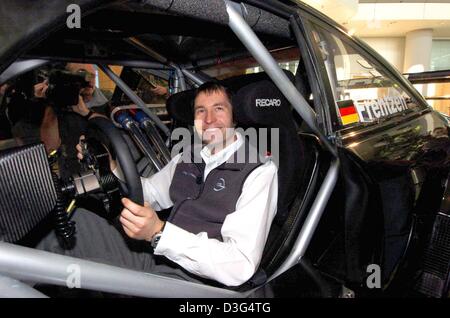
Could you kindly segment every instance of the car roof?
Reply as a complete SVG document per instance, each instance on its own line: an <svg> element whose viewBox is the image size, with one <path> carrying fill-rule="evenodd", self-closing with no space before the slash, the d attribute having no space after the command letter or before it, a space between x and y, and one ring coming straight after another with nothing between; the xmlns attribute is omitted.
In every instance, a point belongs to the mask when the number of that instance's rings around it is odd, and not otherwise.
<svg viewBox="0 0 450 318"><path fill-rule="evenodd" d="M80 29L69 29L65 24L68 14L65 7L72 1L46 1L31 9L28 1L18 0L0 2L0 12L5 23L1 26L0 41L4 44L0 51L0 73L4 68L4 60L10 63L17 57L37 57L51 59L92 60L106 58L148 60L148 55L130 44L126 39L133 38L153 49L172 62L184 64L212 58L218 59L231 55L249 54L245 48L228 26L228 17L224 1L220 0L200 1L201 0L149 1L145 4L137 1L122 2L110 1L105 5L105 1L94 0L80 1L82 16ZM265 11L247 4L240 7L249 24L270 51L294 44L294 40L290 33L288 21ZM14 21L25 21L19 25Z"/></svg>

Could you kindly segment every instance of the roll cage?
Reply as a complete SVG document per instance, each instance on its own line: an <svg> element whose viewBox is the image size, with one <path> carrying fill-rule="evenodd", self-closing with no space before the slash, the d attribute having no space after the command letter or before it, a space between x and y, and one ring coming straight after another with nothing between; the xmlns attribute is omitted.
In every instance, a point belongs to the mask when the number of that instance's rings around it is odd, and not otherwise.
<svg viewBox="0 0 450 318"><path fill-rule="evenodd" d="M323 128L318 126L318 116L295 86L281 70L267 48L271 41L271 37L277 36L289 43L290 28L301 49L308 49L301 27L298 22L300 18L296 8L274 1L244 1L239 3L231 1L213 0L210 5L218 7L220 14L211 15L208 10L195 10L201 1L180 1L172 6L170 1L147 1L141 8L165 12L170 9L169 19L201 19L201 23L212 22L214 27L222 30L226 27L234 37L230 42L234 45L240 42L260 65L301 117L331 160L302 226L296 238L291 251L279 268L268 279L268 283L300 262L307 249L337 180L339 168L339 161L335 146L326 135ZM181 281L148 273L143 273L32 249L1 242L0 247L0 273L3 277L0 281L1 290L4 295L9 294L17 285L22 286L19 295L30 297L46 297L21 281L50 284L66 286L67 268L72 264L78 264L83 274L82 288L128 295L147 297L247 297L255 293L260 286L244 291L233 290ZM166 136L170 133L165 125L149 110L138 96L105 65L110 64L118 64L135 67L151 68L158 74L174 73L177 83L176 88L180 91L197 86L209 78L197 68L215 63L206 50L197 52L198 56L205 55L195 64L188 60L194 60L192 56L183 63L172 62L183 55L183 50L189 51L189 44L174 55L159 53L134 36L129 36L125 42L134 47L133 56L121 56L119 51L116 59L106 56L102 58L101 45L97 45L94 40L86 46L99 54L95 57L77 58L81 62L95 62L138 107L149 115ZM33 49L33 45L38 44L38 39L25 44L22 39L11 39L0 52L3 62L0 66L0 82L4 82L22 73L47 63L49 57L42 46ZM58 13L54 18L45 15L40 30L61 30L62 15ZM82 6L88 14L105 5L105 1L82 1ZM245 53L225 55L224 60L232 61ZM7 65L18 58L19 54L25 57L13 63L6 69ZM115 33L110 32L106 35L114 41ZM119 1L113 5L120 7L125 2ZM309 58L306 51L301 54L307 59ZM61 40L58 34L52 41ZM69 55L68 60L78 60ZM129 7L139 6L136 2ZM14 46L21 49L13 51ZM260 37L255 33L262 33ZM261 41L261 36L266 44Z"/></svg>

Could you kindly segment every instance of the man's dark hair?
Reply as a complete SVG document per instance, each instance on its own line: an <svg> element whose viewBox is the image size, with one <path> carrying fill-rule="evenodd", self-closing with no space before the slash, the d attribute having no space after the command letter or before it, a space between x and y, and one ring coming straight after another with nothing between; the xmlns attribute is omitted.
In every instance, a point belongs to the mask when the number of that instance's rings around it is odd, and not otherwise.
<svg viewBox="0 0 450 318"><path fill-rule="evenodd" d="M225 93L229 101L230 105L232 105L232 99L233 95L231 91L226 87L216 81L210 81L204 83L196 89L194 100L201 93L212 94L210 93L216 92L220 92L218 91Z"/></svg>

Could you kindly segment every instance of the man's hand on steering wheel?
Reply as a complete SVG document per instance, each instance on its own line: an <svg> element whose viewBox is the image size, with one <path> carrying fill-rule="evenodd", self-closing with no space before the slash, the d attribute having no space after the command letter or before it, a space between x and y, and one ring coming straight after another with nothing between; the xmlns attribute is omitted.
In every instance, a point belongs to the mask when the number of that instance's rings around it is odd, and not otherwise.
<svg viewBox="0 0 450 318"><path fill-rule="evenodd" d="M111 121L103 116L98 116L89 119L88 131L86 140L87 144L83 141L86 136L80 136L80 143L76 146L78 159L82 160L87 155L87 164L95 169L100 169L97 178L100 177L99 182L106 182L105 185L109 185L108 180L103 180L100 167L97 168L100 159L102 166L109 164L103 160L105 159L105 151L100 151L98 159L91 151L98 153L101 146L108 152L108 159L110 166L110 170L113 171L119 166L121 170L121 179L118 185L121 196L127 198L143 208L145 208L141 179L134 160L128 145L120 132ZM137 228L132 228L130 234L137 237L142 237L142 225L147 229L149 222L139 222ZM110 178L111 174L103 170L103 176ZM119 208L119 202L115 202L114 207ZM117 163L111 158L111 154L113 154ZM153 215L150 211L146 215ZM155 220L151 216L148 220ZM160 219L156 218L157 222Z"/></svg>
<svg viewBox="0 0 450 318"><path fill-rule="evenodd" d="M121 201L124 207L120 215L119 219L126 234L131 238L139 240L145 240L150 241L155 234L159 232L163 228L164 222L160 220L158 216L146 201L143 206L137 204L127 198L122 198ZM79 142L76 147L77 151L77 157L80 161L84 158L83 151L85 136L82 135ZM110 166L112 172L117 166L116 161L109 156Z"/></svg>
<svg viewBox="0 0 450 318"><path fill-rule="evenodd" d="M122 203L124 207L121 213L119 219L126 234L131 238L141 240L151 241L154 235L162 230L164 223L158 216L152 207L146 202L141 206L126 198L122 198Z"/></svg>

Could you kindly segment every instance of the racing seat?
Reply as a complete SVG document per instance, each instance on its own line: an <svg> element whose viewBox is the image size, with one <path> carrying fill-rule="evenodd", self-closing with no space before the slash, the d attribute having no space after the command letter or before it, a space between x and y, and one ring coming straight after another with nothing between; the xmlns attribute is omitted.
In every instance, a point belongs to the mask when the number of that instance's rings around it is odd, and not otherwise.
<svg viewBox="0 0 450 318"><path fill-rule="evenodd" d="M245 290L264 283L268 276L274 273L290 252L300 227L303 223L312 200L312 194L311 189L317 177L316 163L319 156L316 138L298 132L292 116L292 109L290 104L265 73L259 74L259 80L254 82L245 82L236 92L233 98L233 108L238 125L243 127L266 128L276 128L279 132L278 154L272 152L272 158L278 167L278 197L277 212L271 227L265 247L259 269L247 283L241 286L240 290ZM258 107L257 100L280 100L279 106L267 107Z"/></svg>
<svg viewBox="0 0 450 318"><path fill-rule="evenodd" d="M266 243L260 267L253 277L246 283L238 288L241 290L245 290L263 283L277 268L289 253L299 228L303 222L307 209L306 190L311 183L310 179L318 156L315 146L316 138L303 137L298 132L292 116L292 109L290 104L265 73L257 73L230 78L219 82L233 91L233 110L238 127L247 128L275 128L279 130L279 139L278 154L273 154L272 158L278 167L278 199L277 212ZM193 125L193 101L196 90L189 90L172 95L167 102L167 111L178 127L188 127ZM257 99L268 100L278 100L277 106L263 107L257 106ZM293 74L285 71L291 81L295 81Z"/></svg>

